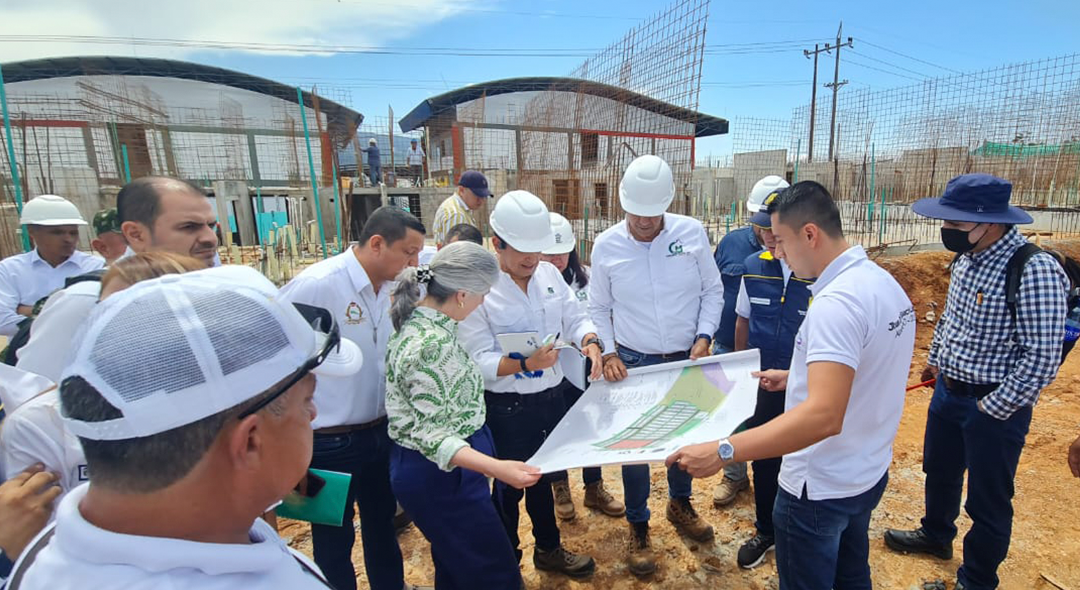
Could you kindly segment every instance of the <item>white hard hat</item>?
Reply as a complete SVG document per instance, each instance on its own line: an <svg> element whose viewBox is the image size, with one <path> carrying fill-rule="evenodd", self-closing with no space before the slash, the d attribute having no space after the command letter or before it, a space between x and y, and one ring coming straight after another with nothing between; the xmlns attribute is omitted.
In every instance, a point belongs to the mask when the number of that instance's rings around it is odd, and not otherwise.
<svg viewBox="0 0 1080 590"><path fill-rule="evenodd" d="M555 245L555 239L551 226L549 212L543 201L529 191L515 190L507 193L498 200L489 219L493 231L511 247L523 253L537 253L545 251Z"/></svg>
<svg viewBox="0 0 1080 590"><path fill-rule="evenodd" d="M28 225L45 225L49 226L72 225L87 225L76 206L64 198L54 195L40 195L28 201L23 208L19 224Z"/></svg>
<svg viewBox="0 0 1080 590"><path fill-rule="evenodd" d="M789 183L779 176L773 175L769 175L759 180L752 189L746 203L747 210L751 212L758 212L762 210L765 200L773 193L789 187Z"/></svg>
<svg viewBox="0 0 1080 590"><path fill-rule="evenodd" d="M671 168L664 160L654 155L643 155L631 162L623 176L619 189L620 204L625 212L644 217L654 217L663 215L674 198L674 184Z"/></svg>
<svg viewBox="0 0 1080 590"><path fill-rule="evenodd" d="M371 144L375 144L377 143L376 139L372 137L373 138L369 138L368 143Z"/></svg>
<svg viewBox="0 0 1080 590"><path fill-rule="evenodd" d="M550 224L554 237L555 245L543 251L543 254L550 255L559 255L568 253L572 251L576 248L576 241L570 221L560 214L552 212L550 215Z"/></svg>

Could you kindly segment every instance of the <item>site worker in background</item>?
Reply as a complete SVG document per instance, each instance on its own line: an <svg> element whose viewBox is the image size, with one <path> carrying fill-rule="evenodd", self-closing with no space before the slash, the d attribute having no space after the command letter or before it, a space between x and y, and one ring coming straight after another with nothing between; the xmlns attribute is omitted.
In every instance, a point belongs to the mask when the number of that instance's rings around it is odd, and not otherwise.
<svg viewBox="0 0 1080 590"><path fill-rule="evenodd" d="M446 234L449 229L459 224L477 225L472 212L481 208L486 200L491 194L486 177L479 171L470 170L462 173L458 181L455 194L445 200L438 206L433 222L432 231L437 247L449 243Z"/></svg>
<svg viewBox="0 0 1080 590"><path fill-rule="evenodd" d="M598 379L601 349L595 328L556 268L541 260L541 252L555 244L548 209L538 197L526 191L512 191L500 197L489 218L500 269L499 276L479 308L461 323L459 330L462 342L480 368L485 383L486 421L493 437L498 459L525 461L533 455L566 413L562 384L564 375L558 362L559 352L551 342L526 355L521 350L505 350L499 339L501 335L534 333L540 344L549 335L577 344L596 364L593 377ZM563 546L557 522L550 477L524 491L496 482L494 500L499 506L510 541L520 560L519 507L523 494L535 541L533 563L537 569L562 573L575 578L592 575L596 565L590 556L572 553Z"/></svg>
<svg viewBox="0 0 1080 590"><path fill-rule="evenodd" d="M414 178L415 186L422 186L423 182L423 168L425 157L425 152L419 145L418 139L410 139L410 147L406 154L406 164L409 169L409 174Z"/></svg>
<svg viewBox="0 0 1080 590"><path fill-rule="evenodd" d="M552 212L549 217L556 244L543 251L542 260L551 264L558 270L578 301L579 306L585 314L588 310L588 286L589 276L588 267L581 263L577 250L578 244L570 221L560 214ZM613 497L604 486L601 467L588 467L581 469L584 486L584 506L596 509L609 516L618 517L625 513L625 505ZM556 514L562 519L569 520L576 518L576 510L572 500L567 471L552 473L552 488L554 493ZM580 399L584 392L567 379L563 383L563 395L568 410ZM573 357L569 352L559 359L565 373L568 369L581 370L582 364L573 362ZM591 373L592 363L588 361L583 365L585 374Z"/></svg>
<svg viewBox="0 0 1080 590"><path fill-rule="evenodd" d="M783 457L773 516L780 590L868 590L872 587L868 535L870 518L886 487L893 445L904 406L906 383L913 351L916 319L911 302L894 278L867 257L861 246L850 246L844 237L839 210L826 189L816 182L803 181L785 190L769 204L777 256L787 262L796 277L818 277L810 289L814 299L795 338L790 371L771 369L756 373L764 390L786 393L785 412L772 420L719 441L687 446L668 457L668 465L683 468L696 477L709 477L731 462Z"/></svg>
<svg viewBox="0 0 1080 590"><path fill-rule="evenodd" d="M458 339L458 324L478 307L500 275L497 257L476 244L464 242L442 249L429 267L407 268L399 275L390 315L397 331L390 341L387 364L387 408L390 436L395 443L391 454L391 476L395 494L430 543L437 589L444 590L519 590L522 584L518 562L491 495L487 476L518 489L534 485L541 477L539 469L520 462L496 459L491 431L485 424L484 380L480 370ZM427 293L421 298L421 284Z"/></svg>
<svg viewBox="0 0 1080 590"><path fill-rule="evenodd" d="M748 257L762 251L764 244L761 227L752 222L725 235L719 242L714 253L714 258L720 271L724 292L724 305L719 326L713 344L713 354L722 354L735 350L736 304L740 290L742 276L746 271L745 263ZM737 499L738 493L749 488L749 480L746 463L739 462L725 467L724 476L714 489L713 496L714 506L719 507L730 505ZM752 216L763 210L763 203L768 196L788 187L788 183L778 176L770 175L759 180L753 187L746 201L746 209Z"/></svg>
<svg viewBox="0 0 1080 590"><path fill-rule="evenodd" d="M55 291L64 287L66 278L102 268L102 259L78 251L79 227L87 225L76 206L64 198L53 195L41 195L28 201L23 208L19 223L25 226L35 247L29 252L14 255L0 261L0 336L14 336L23 320L31 316L35 305Z"/></svg>
<svg viewBox="0 0 1080 590"><path fill-rule="evenodd" d="M79 437L93 479L69 493L57 507L55 528L34 540L14 568L9 585L22 576L19 590L46 590L158 588L328 588L328 583L315 566L288 546L259 515L290 492L305 475L311 451L312 398L317 375L354 373L364 361L356 345L342 340L327 311L309 308L305 312L280 299L273 284L251 267L226 266L144 281L112 296L95 307L61 381L60 394L65 426Z"/></svg>
<svg viewBox="0 0 1080 590"><path fill-rule="evenodd" d="M183 180L164 177L143 177L126 184L117 195L117 217L129 249L127 254L160 251L189 256L201 260L209 266L217 264L216 214L203 190ZM58 382L76 333L100 297L100 281L83 281L62 290L51 296L31 326L29 342L17 352L17 368L41 375Z"/></svg>
<svg viewBox="0 0 1080 590"><path fill-rule="evenodd" d="M640 156L629 165L619 186L620 202L627 218L598 235L593 249L589 296L589 314L596 325L604 349L603 374L610 382L626 378L628 368L703 357L710 355L712 334L716 333L723 305L722 284L706 233L699 220L666 212L676 193L671 167L657 155ZM642 577L656 570L656 562L649 539L650 512L647 503L651 487L649 465L624 465L622 470L626 509L631 541L627 561L631 573ZM713 538L713 526L699 516L691 504L692 478L676 467L667 470L669 498L666 515L679 532L701 542Z"/></svg>
<svg viewBox="0 0 1080 590"><path fill-rule="evenodd" d="M368 147L359 149L367 156L369 171L369 178L373 187L378 187L382 184L381 165L381 156L377 141L374 137L368 139ZM362 166L359 162L357 166Z"/></svg>
<svg viewBox="0 0 1080 590"><path fill-rule="evenodd" d="M98 211L93 218L92 223L96 236L91 242L91 246L105 261L105 265L110 265L125 254L127 250L127 244L124 238L116 206Z"/></svg>
<svg viewBox="0 0 1080 590"><path fill-rule="evenodd" d="M357 344L367 360L360 372L348 377L319 379L314 400L318 413L312 424L315 430L311 467L352 474L342 526L312 524L313 557L336 590L355 590L356 576L351 553L355 542L354 505L359 509L365 568L371 590L400 590L405 586L401 552L396 537L393 521L397 506L390 484L390 447L385 406L387 342L394 332L389 313L391 302L389 284L408 266L416 266L425 235L424 225L408 211L386 205L373 212L360 232L359 242L340 254L309 266L280 290L285 300L329 309L341 327L342 338Z"/></svg>
<svg viewBox="0 0 1080 590"><path fill-rule="evenodd" d="M987 174L965 174L950 180L942 197L922 199L911 206L916 214L942 220L941 236L946 249L959 254L952 266L946 305L935 330L923 379L937 378L927 417L923 455L926 512L919 529L885 531L886 545L897 551L928 554L951 560L965 472L968 477L967 511L974 523L964 540L963 563L957 573L956 589L987 590L998 587L997 568L1007 555L1011 536L1015 474L1035 405L1042 389L1056 377L1061 357L1069 282L1060 264L1049 253L1035 253L1023 267L1014 316L1006 302L1006 267L1013 254L1028 243L1014 226L1033 222L1029 213L1009 205L1012 184Z"/></svg>

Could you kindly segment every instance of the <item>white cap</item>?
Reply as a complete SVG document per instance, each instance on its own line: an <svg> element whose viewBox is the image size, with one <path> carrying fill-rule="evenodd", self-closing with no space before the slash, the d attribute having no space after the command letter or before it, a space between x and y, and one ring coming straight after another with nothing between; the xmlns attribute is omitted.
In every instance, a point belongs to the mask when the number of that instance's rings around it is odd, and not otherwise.
<svg viewBox="0 0 1080 590"><path fill-rule="evenodd" d="M376 144L377 142L375 138L373 137L371 138L369 138L368 143L371 144Z"/></svg>
<svg viewBox="0 0 1080 590"><path fill-rule="evenodd" d="M759 180L752 189L746 203L747 210L751 212L758 212L762 210L765 200L772 194L789 187L789 183L779 176L773 175L769 175Z"/></svg>
<svg viewBox="0 0 1080 590"><path fill-rule="evenodd" d="M49 226L72 225L87 225L76 206L66 199L55 195L40 195L26 202L23 207L20 219L20 225L44 225Z"/></svg>
<svg viewBox="0 0 1080 590"><path fill-rule="evenodd" d="M654 155L644 155L633 160L624 174L619 187L620 204L625 212L644 217L656 217L664 214L674 197L674 184L671 168L664 160Z"/></svg>
<svg viewBox="0 0 1080 590"><path fill-rule="evenodd" d="M550 215L550 222L555 241L555 245L543 251L543 254L550 255L559 255L568 253L574 250L577 244L571 223L565 217L560 214L552 212Z"/></svg>
<svg viewBox="0 0 1080 590"><path fill-rule="evenodd" d="M489 218L490 223L495 233L511 247L522 253L538 253L548 249L555 245L555 238L551 226L549 212L543 201L529 191L515 190L507 193L498 200Z"/></svg>
<svg viewBox="0 0 1080 590"><path fill-rule="evenodd" d="M319 308L304 307L325 321L320 334L295 305L282 300L273 284L253 268L241 266L224 266L140 282L97 304L76 340L79 344L61 379L80 376L123 414L121 418L100 422L86 422L62 416L66 427L77 436L95 440L123 440L149 436L193 423L255 398L318 357L337 330L331 314ZM354 343L342 337L339 347L311 370L315 374L341 376L356 373L362 364L362 353Z"/></svg>

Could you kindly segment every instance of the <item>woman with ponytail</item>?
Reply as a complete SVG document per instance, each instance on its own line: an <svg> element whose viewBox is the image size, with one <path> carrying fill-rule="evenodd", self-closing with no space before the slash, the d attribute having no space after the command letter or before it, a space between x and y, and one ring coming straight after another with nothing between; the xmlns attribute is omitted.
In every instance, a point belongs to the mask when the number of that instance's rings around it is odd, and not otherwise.
<svg viewBox="0 0 1080 590"><path fill-rule="evenodd" d="M406 268L398 277L390 313L396 332L390 339L387 357L387 410L390 438L395 442L391 452L391 480L396 498L430 542L438 590L483 588L494 590L519 590L521 579L516 556L491 499L487 476L519 489L535 484L540 479L540 470L518 461L496 460L490 432L485 425L484 381L480 371L457 339L457 324L478 307L500 274L497 259L482 247L470 242L455 242L438 251L428 266ZM421 299L421 285L427 292Z"/></svg>

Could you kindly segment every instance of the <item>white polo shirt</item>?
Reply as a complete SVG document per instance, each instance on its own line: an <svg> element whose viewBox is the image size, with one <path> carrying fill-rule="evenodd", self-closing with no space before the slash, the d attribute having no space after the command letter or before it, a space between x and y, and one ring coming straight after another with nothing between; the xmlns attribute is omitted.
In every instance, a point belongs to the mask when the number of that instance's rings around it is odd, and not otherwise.
<svg viewBox="0 0 1080 590"><path fill-rule="evenodd" d="M560 339L580 344L584 336L597 330L580 306L576 296L555 267L548 262L540 262L528 284L528 293L524 292L507 273L500 271L499 278L485 298L484 302L459 325L458 332L462 344L480 368L488 391L527 394L540 392L560 384L564 375L559 363L543 371L541 377L524 377L514 374L502 377L496 377L499 363L506 354L499 345L495 335L510 333L536 332L541 339L552 334L561 334ZM578 354L572 350L563 350L559 354Z"/></svg>
<svg viewBox="0 0 1080 590"><path fill-rule="evenodd" d="M305 557L290 549L271 527L261 519L254 520L249 532L250 544L205 543L176 539L122 534L102 529L86 521L77 507L86 494L89 485L83 485L72 491L61 501L57 510L55 534L27 569L21 586L22 590L79 590L92 587L96 590L172 589L231 590L240 588L265 589L325 590L331 587L322 580L320 570ZM16 563L14 572L20 569L22 563Z"/></svg>
<svg viewBox="0 0 1080 590"><path fill-rule="evenodd" d="M39 462L45 465L45 470L59 475L59 485L65 494L89 480L84 453L77 437L64 428L60 416L60 402L58 389L54 388L27 401L8 414L0 431L0 462L5 473L16 474Z"/></svg>
<svg viewBox="0 0 1080 590"><path fill-rule="evenodd" d="M615 342L642 353L661 354L689 351L698 334L715 334L723 307L723 290L720 276L705 230L698 220L666 212L662 231L652 242L646 243L633 239L624 220L601 233L596 239L592 253L588 311L604 344L605 353L615 351Z"/></svg>
<svg viewBox="0 0 1080 590"><path fill-rule="evenodd" d="M62 288L67 278L102 268L105 264L102 260L76 250L67 260L54 267L39 256L38 252L35 248L33 251L8 257L0 262L0 335L13 336L18 330L18 324L26 317L15 313L19 305L33 306L41 299Z"/></svg>
<svg viewBox="0 0 1080 590"><path fill-rule="evenodd" d="M314 429L367 423L385 416L385 370L387 343L394 330L389 316L391 283L384 283L376 294L367 273L357 259L354 246L340 254L317 263L307 268L281 289L281 296L286 300L325 308L334 315L339 325L342 337L353 341L362 351L365 361L360 371L351 377L334 377L320 376L316 386L314 400L318 414L312 424Z"/></svg>
<svg viewBox="0 0 1080 590"><path fill-rule="evenodd" d="M41 312L31 326L30 337L26 344L16 352L18 368L23 370L41 375L57 383L75 344L74 340L76 334L97 303L100 295L101 285L100 281L83 281L56 292L48 299Z"/></svg>
<svg viewBox="0 0 1080 590"><path fill-rule="evenodd" d="M856 370L841 433L799 451L784 455L778 484L790 494L800 498L805 485L807 497L814 501L853 497L870 490L887 473L892 457L892 447L904 406L906 383L913 354L916 318L912 303L895 279L879 266L869 260L861 246L854 246L832 261L810 288L813 301L797 335L787 386L785 412L808 399L807 364L817 362L841 363Z"/></svg>

